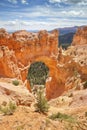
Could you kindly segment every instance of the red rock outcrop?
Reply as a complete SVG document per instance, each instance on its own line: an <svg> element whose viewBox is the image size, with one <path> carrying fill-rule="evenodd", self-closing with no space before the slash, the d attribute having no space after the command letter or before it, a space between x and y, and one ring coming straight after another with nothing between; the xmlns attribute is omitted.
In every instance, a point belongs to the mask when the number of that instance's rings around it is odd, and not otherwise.
<svg viewBox="0 0 87 130"><path fill-rule="evenodd" d="M10 36L10 34L3 28L1 28L0 31L0 38L9 38Z"/></svg>
<svg viewBox="0 0 87 130"><path fill-rule="evenodd" d="M0 46L0 69L1 67L0 72L0 77L16 77L21 79L21 74L19 68L17 64L17 60L15 56L15 52L12 50L8 50L10 49L6 46Z"/></svg>
<svg viewBox="0 0 87 130"><path fill-rule="evenodd" d="M86 56L86 49L85 49L83 57L82 56L82 52L81 50L81 54L80 56L79 50L80 52L80 46L79 48L75 48L77 46L75 46L73 51L72 48L65 53L62 49L63 48L58 49L58 34L57 30L52 31L54 32L49 33L46 31L41 31L37 33L33 33L27 32L25 30L14 32L16 33L10 34L6 33L6 31L1 30L0 45L0 77L10 77L10 78L14 77L23 80L21 81L25 81L27 76L27 72L31 63L37 61L41 61L45 63L49 68L50 72L49 73L49 78L47 79L46 86L46 95L48 99L54 98L61 95L62 94L66 91L74 86L73 81L74 83L74 70L76 70L80 73L81 77L81 78L84 82L86 79L87 73L86 69L87 63L83 61L86 61L84 55ZM86 34L87 34L86 29L82 29L81 33L78 34L79 33L76 34L78 38L77 39L76 43L77 43L77 41L81 41L80 35L85 39L84 42L85 46L87 45L85 41L86 41ZM30 91L30 86L29 82L26 82L27 87ZM82 59L82 60L78 58L78 57L82 57ZM85 33L82 34L82 31L83 32ZM76 44L74 44L75 42L73 42L74 45ZM79 43L80 45L80 42L78 42ZM84 75L85 73L85 77Z"/></svg>
<svg viewBox="0 0 87 130"><path fill-rule="evenodd" d="M32 33L24 31L26 30L18 31L12 34L8 34L5 30L1 29L0 32L1 32L0 43L0 66L2 69L0 71L0 77L13 77L24 80L25 82L27 75L27 71L31 63L35 61L38 57L44 57L42 56L49 57L48 59L53 59L51 58L50 58L52 54L55 55L58 53L58 32L59 31L55 30L50 33L44 30L37 33ZM30 87L29 83L25 83L27 84L27 87L30 91ZM49 63L50 65L50 62Z"/></svg>
<svg viewBox="0 0 87 130"><path fill-rule="evenodd" d="M49 68L49 77L46 82L46 91L47 99L55 98L55 97L59 96L64 92L66 88L65 87L65 79L66 81L65 71L62 72L58 66L57 65L57 60L47 57L40 57L35 60L37 61L41 61L45 63Z"/></svg>
<svg viewBox="0 0 87 130"><path fill-rule="evenodd" d="M44 30L45 31L41 31L37 33L31 33L27 32L24 30L20 31L18 31L12 34L9 34L9 35L8 39L7 37L3 38L1 36L0 40L0 44L3 45L7 46L10 48L8 49L13 49L15 52L16 58L17 56L18 61L25 65L27 65L29 61L30 60L34 59L39 56L50 56L53 52L53 54L57 54L58 50L58 32L59 31L55 30L51 33L48 33L48 32Z"/></svg>
<svg viewBox="0 0 87 130"><path fill-rule="evenodd" d="M73 40L72 45L82 45L87 44L87 26L81 28L79 28L74 36Z"/></svg>
<svg viewBox="0 0 87 130"><path fill-rule="evenodd" d="M79 46L81 45L77 46L78 45L72 46L69 48L68 49L68 50L66 51L67 55L68 55L72 58L70 59L74 61L76 65L72 64L75 69L75 66L78 66L78 69L77 69L79 72L81 76L82 81L86 81L87 79L87 44L83 45Z"/></svg>

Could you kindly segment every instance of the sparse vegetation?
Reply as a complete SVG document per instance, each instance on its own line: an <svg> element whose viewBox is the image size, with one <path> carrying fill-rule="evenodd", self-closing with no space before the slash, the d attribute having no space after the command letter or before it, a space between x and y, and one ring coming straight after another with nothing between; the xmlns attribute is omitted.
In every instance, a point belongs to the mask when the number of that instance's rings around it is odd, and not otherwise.
<svg viewBox="0 0 87 130"><path fill-rule="evenodd" d="M85 83L83 85L84 89L87 89L87 81L85 81Z"/></svg>
<svg viewBox="0 0 87 130"><path fill-rule="evenodd" d="M35 62L33 63L32 63L28 71L27 79L30 81L31 87L35 85L45 85L46 80L48 76L49 70L49 68L42 62Z"/></svg>
<svg viewBox="0 0 87 130"><path fill-rule="evenodd" d="M55 119L67 121L73 123L75 122L75 118L72 117L72 116L65 114L63 114L59 112L55 114L52 114L49 118L53 120L57 120Z"/></svg>
<svg viewBox="0 0 87 130"><path fill-rule="evenodd" d="M85 117L87 117L87 112L85 112Z"/></svg>
<svg viewBox="0 0 87 130"><path fill-rule="evenodd" d="M45 122L46 120L46 126L48 126L51 122L49 118L46 118Z"/></svg>
<svg viewBox="0 0 87 130"><path fill-rule="evenodd" d="M5 115L12 115L16 109L17 106L15 105L16 104L10 101L8 105L4 106L0 106L0 112L4 114Z"/></svg>
<svg viewBox="0 0 87 130"><path fill-rule="evenodd" d="M64 130L87 130L87 121L85 120L79 120L71 116L72 115L63 114L59 112L55 114L52 114L49 118L53 120L57 120L62 121L62 123L64 127L63 126ZM85 113L85 117L86 115L87 113Z"/></svg>
<svg viewBox="0 0 87 130"><path fill-rule="evenodd" d="M41 112L44 113L48 112L49 107L48 102L45 96L44 89L40 87L36 94L36 102L35 107L37 112Z"/></svg>
<svg viewBox="0 0 87 130"><path fill-rule="evenodd" d="M18 80L14 80L12 81L13 85L18 86L19 85L19 81Z"/></svg>
<svg viewBox="0 0 87 130"><path fill-rule="evenodd" d="M20 125L16 127L16 130L24 130L24 125Z"/></svg>

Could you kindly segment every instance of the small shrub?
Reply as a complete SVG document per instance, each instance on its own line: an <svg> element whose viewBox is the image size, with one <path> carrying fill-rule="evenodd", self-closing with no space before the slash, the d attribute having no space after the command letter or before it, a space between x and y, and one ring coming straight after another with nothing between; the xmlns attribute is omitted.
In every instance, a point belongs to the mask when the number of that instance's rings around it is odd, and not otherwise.
<svg viewBox="0 0 87 130"><path fill-rule="evenodd" d="M14 112L16 108L16 107L15 103L12 103L11 100L7 106L0 106L0 111L5 115L12 115Z"/></svg>
<svg viewBox="0 0 87 130"><path fill-rule="evenodd" d="M49 106L46 98L44 94L44 90L40 88L39 89L36 94L36 101L37 101L35 105L36 111L39 112L45 113L48 112Z"/></svg>
<svg viewBox="0 0 87 130"><path fill-rule="evenodd" d="M84 89L87 89L87 81L85 81L85 83L83 85Z"/></svg>
<svg viewBox="0 0 87 130"><path fill-rule="evenodd" d="M14 84L12 85L18 86L19 85L19 81L18 80L14 80L12 83Z"/></svg>
<svg viewBox="0 0 87 130"><path fill-rule="evenodd" d="M24 130L24 125L19 125L21 126L17 126L16 129L17 130Z"/></svg>
<svg viewBox="0 0 87 130"><path fill-rule="evenodd" d="M87 112L85 112L85 117L87 117Z"/></svg>
<svg viewBox="0 0 87 130"><path fill-rule="evenodd" d="M52 114L49 118L53 120L60 119L58 120L63 120L73 123L75 122L75 120L72 116L65 114L63 114L59 112L55 114Z"/></svg>
<svg viewBox="0 0 87 130"><path fill-rule="evenodd" d="M49 118L46 118L45 123L47 128L51 123L51 122Z"/></svg>

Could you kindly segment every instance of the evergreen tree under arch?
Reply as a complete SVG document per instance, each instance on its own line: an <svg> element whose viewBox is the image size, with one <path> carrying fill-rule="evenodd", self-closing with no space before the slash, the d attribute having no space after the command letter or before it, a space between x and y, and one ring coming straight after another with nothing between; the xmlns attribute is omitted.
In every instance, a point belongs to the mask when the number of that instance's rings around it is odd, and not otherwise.
<svg viewBox="0 0 87 130"><path fill-rule="evenodd" d="M40 61L36 61L38 62L35 62L31 64L29 69L28 72L27 78L30 82L31 87L35 85L45 85L46 80L49 74L49 68L45 65L46 64Z"/></svg>

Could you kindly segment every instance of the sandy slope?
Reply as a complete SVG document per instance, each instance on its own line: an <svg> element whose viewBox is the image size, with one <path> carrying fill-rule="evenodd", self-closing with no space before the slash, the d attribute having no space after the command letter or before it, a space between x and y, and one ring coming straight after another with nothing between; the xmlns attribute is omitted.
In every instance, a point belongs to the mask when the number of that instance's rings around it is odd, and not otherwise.
<svg viewBox="0 0 87 130"><path fill-rule="evenodd" d="M34 107L31 106L33 105L26 105L28 106L23 105L19 105L16 110L13 114L14 115L8 115L4 116L3 114L0 114L0 130L82 130L87 130L86 123L87 125L87 121L85 116L85 112L87 112L87 90L76 90L78 91L73 91L73 94L70 98L67 93L66 95L65 95L55 99L52 99L50 102L49 100L50 108L47 114L43 114L35 112ZM71 126L72 124L65 122L67 121L52 120L47 117L54 113L58 113L57 112L65 113L69 115L71 115L81 124L81 128L77 129L76 124L73 124L73 129L68 129L69 127L71 128ZM1 82L0 81L0 86L3 88L5 88L11 91L11 93L15 93L15 92L23 96L25 93L25 98L26 96L27 97L28 92L27 91L23 86L16 86L14 87L11 83ZM4 95L5 99L4 98L5 102L7 98L11 96L1 93L2 94L0 99L1 101ZM35 103L34 102L34 99L33 101L31 96L30 98L31 100L31 104ZM25 102L27 102L26 98L25 99ZM66 126L67 124L68 128ZM85 126L84 124L85 122ZM85 129L82 129L83 128Z"/></svg>

